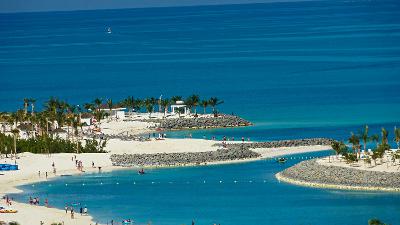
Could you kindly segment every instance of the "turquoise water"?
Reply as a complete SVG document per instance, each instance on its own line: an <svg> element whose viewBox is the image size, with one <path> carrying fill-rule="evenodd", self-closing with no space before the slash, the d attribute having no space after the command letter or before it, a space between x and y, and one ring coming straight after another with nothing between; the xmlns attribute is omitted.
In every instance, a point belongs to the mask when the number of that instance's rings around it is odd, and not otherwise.
<svg viewBox="0 0 400 225"><path fill-rule="evenodd" d="M43 200L48 197L51 206L63 208L66 203L80 203L87 206L91 214L103 224L112 220L121 221L128 218L133 219L139 224L146 224L150 221L154 224L172 225L181 224L190 224L193 218L197 224L211 224L218 223L226 225L260 224L303 225L317 224L334 225L342 224L351 225L367 224L368 219L375 217L380 218L387 223L395 225L400 224L400 195L396 193L387 193L344 191L316 189L296 186L278 182L274 177L275 173L300 161L299 157L315 157L325 155L329 152L314 154L295 155L296 159L289 159L285 165L281 165L272 160L264 160L256 162L228 165L182 168L148 170L146 175L138 175L136 170L116 171L111 173L93 174L63 178L37 184L33 187L29 185L23 187L24 193L15 197L21 201L26 201L31 196L38 196Z"/></svg>
<svg viewBox="0 0 400 225"><path fill-rule="evenodd" d="M53 95L77 104L90 101L97 97L112 98L116 101L131 95L137 97L182 95L186 96L196 92L205 97L217 96L226 102L219 109L227 113L234 112L256 123L260 130L290 127L302 128L307 127L343 126L367 124L395 124L399 122L400 106L400 97L398 89L400 84L400 5L397 0L385 1L322 1L241 5L145 9L107 10L67 12L0 14L0 72L2 76L0 94L0 110L14 110L23 106L22 101L23 97L35 97L40 103ZM112 27L112 35L105 32L108 26Z"/></svg>
<svg viewBox="0 0 400 225"><path fill-rule="evenodd" d="M400 40L400 2L395 0L383 1L321 1L243 5L63 12L0 14L0 110L14 110L23 106L22 99L30 96L41 102L53 95L78 105L98 97L112 98L116 101L130 95L137 97L199 94L205 97L217 96L226 102L218 108L224 112L237 114L255 123L255 127L198 131L189 131L197 138L216 136L245 137L254 140L269 140L311 137L325 137L345 139L351 131L358 132L363 124L370 124L371 132L377 132L384 125L392 135L392 128L400 123ZM143 224L150 220L155 224L189 224L193 218L200 224L280 224L284 225L303 224L365 224L370 217L378 217L390 224L400 224L400 195L390 193L333 191L299 187L277 182L272 175L297 161L290 160L288 164L281 166L271 161L261 161L246 164L154 170L145 176L138 176L135 171L123 171L74 177L66 177L24 188L26 192L16 197L22 201L32 194L50 198L50 204L62 208L66 202L77 201L87 205L91 213L102 222L132 218ZM173 137L184 137L187 131L168 134ZM112 34L105 33L108 26L112 27Z"/></svg>

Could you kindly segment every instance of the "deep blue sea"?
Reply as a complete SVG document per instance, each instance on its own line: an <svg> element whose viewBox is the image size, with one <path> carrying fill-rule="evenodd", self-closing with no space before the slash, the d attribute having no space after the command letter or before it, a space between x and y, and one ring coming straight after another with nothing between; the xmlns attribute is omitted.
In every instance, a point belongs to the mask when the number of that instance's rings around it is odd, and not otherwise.
<svg viewBox="0 0 400 225"><path fill-rule="evenodd" d="M236 129L219 129L203 131L190 131L194 137L212 136L245 137L254 140L269 140L311 137L325 137L345 139L351 131L358 132L365 123L370 125L371 133L377 133L382 126L386 127L392 136L394 126L400 126L400 1L394 0L382 1L319 1L261 4L140 9L0 14L0 110L15 110L23 106L23 97L37 98L38 108L50 96L56 96L77 105L91 101L96 97L111 98L116 101L130 95L136 97L186 95L194 93L206 98L217 96L226 102L218 107L220 111L239 115L253 122L256 126ZM220 223L226 225L261 224L304 225L327 224L336 225L340 224L353 225L366 224L369 218L377 217L393 225L400 224L400 195L391 193L357 192L322 190L293 186L277 182L272 175L295 162L282 166L266 160L247 164L155 170L139 178L134 170L65 178L24 188L27 192L20 199L32 194L46 196L55 206L62 207L69 199L87 204L91 213L102 222L112 219L133 218L143 224L151 220L155 224L189 224L193 218L200 224ZM189 132L175 132L168 135L174 137L184 137ZM111 26L112 34L105 32Z"/></svg>

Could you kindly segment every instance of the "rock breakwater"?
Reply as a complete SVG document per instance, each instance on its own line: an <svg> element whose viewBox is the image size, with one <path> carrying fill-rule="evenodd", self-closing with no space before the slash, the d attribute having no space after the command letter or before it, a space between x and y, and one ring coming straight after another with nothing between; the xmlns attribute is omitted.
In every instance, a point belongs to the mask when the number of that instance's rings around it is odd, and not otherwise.
<svg viewBox="0 0 400 225"><path fill-rule="evenodd" d="M299 163L277 174L277 178L280 180L295 184L309 186L327 188L342 189L365 190L399 191L400 191L400 172L386 172L368 171L350 168L335 166L327 166L318 164L315 160L307 160Z"/></svg>
<svg viewBox="0 0 400 225"><path fill-rule="evenodd" d="M153 128L157 128L169 130L193 129L221 128L229 127L251 126L252 123L242 118L237 116L224 114L221 114L216 117L189 117L191 118L186 117L176 118L154 119L141 119L136 121L148 122L155 123Z"/></svg>
<svg viewBox="0 0 400 225"><path fill-rule="evenodd" d="M306 139L284 140L277 141L263 142L253 142L247 143L249 142L241 143L229 143L225 145L229 149L244 149L266 148L270 148L291 147L305 146L322 145L331 145L333 139L321 138L312 138L310 139ZM216 144L219 145L223 145L221 144Z"/></svg>
<svg viewBox="0 0 400 225"><path fill-rule="evenodd" d="M238 149L234 150L226 149L219 149L215 151L179 153L168 153L146 154L115 154L111 155L111 160L114 166L172 166L177 165L196 164L200 164L209 162L226 161L254 158L260 157L261 155L255 152L251 151L247 149Z"/></svg>

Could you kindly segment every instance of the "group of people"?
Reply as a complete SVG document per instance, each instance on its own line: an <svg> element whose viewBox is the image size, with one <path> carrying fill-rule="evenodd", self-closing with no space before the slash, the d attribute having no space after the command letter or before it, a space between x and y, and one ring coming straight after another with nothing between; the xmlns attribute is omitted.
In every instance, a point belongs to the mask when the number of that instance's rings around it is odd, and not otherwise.
<svg viewBox="0 0 400 225"><path fill-rule="evenodd" d="M29 200L29 204L32 205L39 205L40 204L40 200L39 197L34 197L33 199L30 195Z"/></svg>
<svg viewBox="0 0 400 225"><path fill-rule="evenodd" d="M65 212L67 215L69 210L70 211L71 217L71 219L74 219L75 217L75 212L73 207L71 206L65 205ZM88 215L88 210L86 206L84 208L80 207L80 209L79 213L82 215Z"/></svg>
<svg viewBox="0 0 400 225"><path fill-rule="evenodd" d="M82 161L78 160L77 161L76 155L74 155L71 160L74 161L75 161L75 165L78 170L82 172L83 170L83 165ZM92 165L94 164L92 161Z"/></svg>
<svg viewBox="0 0 400 225"><path fill-rule="evenodd" d="M12 201L13 199L6 195L7 196L3 196L3 200L4 200L7 206L11 206L12 205Z"/></svg>

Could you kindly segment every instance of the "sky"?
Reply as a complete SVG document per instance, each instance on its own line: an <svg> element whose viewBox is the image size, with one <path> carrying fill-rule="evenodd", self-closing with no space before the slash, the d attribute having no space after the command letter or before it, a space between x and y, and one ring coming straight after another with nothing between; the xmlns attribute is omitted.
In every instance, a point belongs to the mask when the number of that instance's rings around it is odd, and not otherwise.
<svg viewBox="0 0 400 225"><path fill-rule="evenodd" d="M60 11L83 10L106 9L133 8L160 7L183 6L206 5L229 4L263 3L276 2L298 1L300 0L0 0L0 13L23 12L52 11Z"/></svg>

